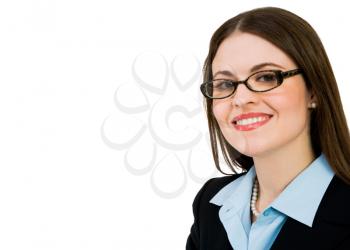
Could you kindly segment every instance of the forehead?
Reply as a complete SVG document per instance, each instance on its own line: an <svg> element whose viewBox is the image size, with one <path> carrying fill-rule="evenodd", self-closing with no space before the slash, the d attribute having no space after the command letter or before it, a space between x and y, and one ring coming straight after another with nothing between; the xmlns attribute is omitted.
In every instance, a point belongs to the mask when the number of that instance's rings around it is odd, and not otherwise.
<svg viewBox="0 0 350 250"><path fill-rule="evenodd" d="M292 68L296 66L290 57L284 52L276 46L268 41L258 36L249 33L235 32L221 43L215 56L212 65L214 75L218 70L226 70L230 71L234 74L242 73L243 74L250 72L251 68L256 65L268 62L283 66L285 68Z"/></svg>

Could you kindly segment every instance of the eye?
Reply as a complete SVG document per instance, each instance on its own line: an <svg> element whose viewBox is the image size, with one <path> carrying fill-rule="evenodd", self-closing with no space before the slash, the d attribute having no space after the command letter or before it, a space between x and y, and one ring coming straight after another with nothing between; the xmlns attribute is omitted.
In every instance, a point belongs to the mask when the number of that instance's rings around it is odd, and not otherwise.
<svg viewBox="0 0 350 250"><path fill-rule="evenodd" d="M257 73L254 77L254 80L257 82L271 82L273 83L277 81L277 78L275 73L273 72L261 72Z"/></svg>
<svg viewBox="0 0 350 250"><path fill-rule="evenodd" d="M215 89L222 90L231 89L235 87L234 81L233 83L231 80L227 80L221 79L219 80L215 80L213 81L213 85Z"/></svg>

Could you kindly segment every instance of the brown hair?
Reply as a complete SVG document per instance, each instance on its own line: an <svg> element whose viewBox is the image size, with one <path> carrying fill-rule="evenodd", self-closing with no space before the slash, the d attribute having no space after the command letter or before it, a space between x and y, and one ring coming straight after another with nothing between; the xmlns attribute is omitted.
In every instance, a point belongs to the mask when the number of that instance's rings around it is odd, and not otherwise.
<svg viewBox="0 0 350 250"><path fill-rule="evenodd" d="M320 39L314 29L302 18L286 10L273 7L265 7L251 10L240 14L228 20L217 29L211 38L209 51L203 68L204 82L212 81L212 63L221 42L235 31L239 31L253 34L265 39L278 47L294 60L297 66L303 70L303 75L307 88L312 91L317 101L317 108L311 112L310 131L312 146L316 155L324 154L337 176L350 184L350 136L337 85L329 60ZM246 171L253 165L253 159L240 153L228 143L223 136L212 111L212 99L205 99L211 144L215 164L219 171L225 174L220 168L219 161L218 143L219 143L223 157L233 172L238 173L235 169L239 168Z"/></svg>

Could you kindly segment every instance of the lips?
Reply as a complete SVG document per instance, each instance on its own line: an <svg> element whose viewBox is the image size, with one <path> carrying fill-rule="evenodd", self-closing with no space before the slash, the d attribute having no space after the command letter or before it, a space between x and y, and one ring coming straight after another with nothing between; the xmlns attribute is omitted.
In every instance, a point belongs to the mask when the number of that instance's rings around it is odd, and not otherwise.
<svg viewBox="0 0 350 250"><path fill-rule="evenodd" d="M255 129L262 126L267 123L271 119L272 115L264 113L245 113L247 114L242 114L238 116L237 116L233 119L232 123L235 128L236 129L240 131L247 131Z"/></svg>

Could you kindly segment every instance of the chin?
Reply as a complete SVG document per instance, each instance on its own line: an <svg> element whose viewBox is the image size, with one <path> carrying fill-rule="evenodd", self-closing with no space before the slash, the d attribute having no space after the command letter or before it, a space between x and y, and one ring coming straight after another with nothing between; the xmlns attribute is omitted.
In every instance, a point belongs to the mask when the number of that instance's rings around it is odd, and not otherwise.
<svg viewBox="0 0 350 250"><path fill-rule="evenodd" d="M257 152L253 152L247 151L249 152L238 151L240 154L250 157L254 158L260 156L258 155L262 155L262 154Z"/></svg>
<svg viewBox="0 0 350 250"><path fill-rule="evenodd" d="M252 145L247 144L242 147L242 144L238 146L236 146L234 145L238 143L230 143L238 152L249 157L255 158L256 157L260 157L268 154L271 151L266 146L260 145L260 146L255 143L256 144Z"/></svg>

